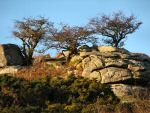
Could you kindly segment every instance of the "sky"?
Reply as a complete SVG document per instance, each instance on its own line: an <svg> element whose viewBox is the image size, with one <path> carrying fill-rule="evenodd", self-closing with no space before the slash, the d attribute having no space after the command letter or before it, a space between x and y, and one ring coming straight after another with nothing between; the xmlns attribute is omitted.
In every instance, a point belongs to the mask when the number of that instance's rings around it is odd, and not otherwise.
<svg viewBox="0 0 150 113"><path fill-rule="evenodd" d="M114 12L121 11L128 15L134 14L137 18L137 20L139 20L143 22L143 23L138 30L134 33L130 35L129 34L124 47L126 49L127 49L132 52L143 53L144 53L150 56L150 39L149 35L150 25L150 0L0 0L0 44L2 44L11 43L20 45L22 43L12 35L12 32L14 28L14 24L15 20L21 20L24 18L33 17L37 17L42 16L48 19L56 24L64 23L67 24L74 26L74 25L83 26L87 24L91 18L99 16L103 14L111 14ZM51 50L47 52L49 53L53 56L57 53L55 52L57 51Z"/></svg>

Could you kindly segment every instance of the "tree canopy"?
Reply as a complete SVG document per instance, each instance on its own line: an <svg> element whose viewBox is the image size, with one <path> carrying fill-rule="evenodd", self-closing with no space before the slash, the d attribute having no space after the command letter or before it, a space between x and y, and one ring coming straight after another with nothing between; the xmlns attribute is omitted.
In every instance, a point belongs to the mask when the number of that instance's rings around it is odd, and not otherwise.
<svg viewBox="0 0 150 113"><path fill-rule="evenodd" d="M15 28L16 28L13 32L14 36L18 38L22 41L22 52L25 58L25 63L29 64L28 65L32 63L32 57L36 47L37 47L37 45L40 41L46 37L47 37L48 33L51 27L52 29L53 25L53 24L46 19L42 17L41 17L37 19L31 18L25 18L24 20L20 21L16 21L15 24Z"/></svg>
<svg viewBox="0 0 150 113"><path fill-rule="evenodd" d="M98 41L97 40L96 38L92 36L93 31L88 29L89 28L84 27L80 27L76 26L72 27L67 25L64 25L60 30L56 29L51 32L51 35L47 38L46 39L44 43L44 45L48 48L55 48L64 50L68 50L70 51L70 55L75 54L77 54L77 50L78 48L79 47L88 43L94 44Z"/></svg>
<svg viewBox="0 0 150 113"><path fill-rule="evenodd" d="M138 21L134 15L127 16L125 15L121 12L116 12L118 13L114 13L110 16L106 15L99 16L101 17L96 17L90 20L89 24L86 26L75 26L63 25L57 28L53 23L43 17L37 18L38 19L32 18L25 18L24 20L15 22L15 28L16 28L13 32L14 36L18 38L22 41L22 52L25 58L26 63L28 64L32 64L32 57L35 50L35 49L40 42L43 47L39 49L43 51L50 49L51 48L58 49L64 51L69 51L69 55L65 57L67 57L67 62L68 62L72 55L77 54L78 52L78 48L82 46L82 45L86 45L90 44L94 45L97 43L98 39L97 35L100 36L104 36L103 41L107 44L116 47L122 47L124 44L125 40L127 37L127 35L131 34L137 30L142 23L142 22Z"/></svg>
<svg viewBox="0 0 150 113"><path fill-rule="evenodd" d="M104 15L100 16L102 17L97 17L90 20L90 24L92 28L95 32L96 33L106 37L107 38L103 39L104 43L108 44L115 47L120 47L124 45L124 41L126 41L123 39L126 39L128 34L131 34L137 30L142 23L142 22L136 20L135 16L133 15L129 16L129 17L124 15L122 12L116 12L118 13L113 13L113 15L112 16Z"/></svg>

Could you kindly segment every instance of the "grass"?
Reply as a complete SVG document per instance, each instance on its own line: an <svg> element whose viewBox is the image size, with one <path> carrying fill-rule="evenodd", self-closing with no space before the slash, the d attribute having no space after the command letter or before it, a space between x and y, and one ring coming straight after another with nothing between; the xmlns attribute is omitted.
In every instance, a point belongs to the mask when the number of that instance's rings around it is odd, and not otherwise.
<svg viewBox="0 0 150 113"><path fill-rule="evenodd" d="M34 64L32 65L34 66L29 66L25 67L17 72L15 76L18 77L24 78L28 80L31 80L44 77L47 76L52 76L50 77L54 76L52 77L56 76L60 76L63 77L68 76L67 69L68 71L68 67L65 65L61 65L61 63L56 61L57 62L50 63L52 62L41 62Z"/></svg>

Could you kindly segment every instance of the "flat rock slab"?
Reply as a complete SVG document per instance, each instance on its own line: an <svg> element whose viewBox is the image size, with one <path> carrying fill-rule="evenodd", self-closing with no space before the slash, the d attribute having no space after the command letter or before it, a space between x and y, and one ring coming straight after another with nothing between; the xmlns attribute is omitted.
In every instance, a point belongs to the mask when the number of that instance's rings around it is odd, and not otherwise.
<svg viewBox="0 0 150 113"><path fill-rule="evenodd" d="M122 100L122 101L126 101L131 102L138 100L149 100L150 98L150 88L146 87L137 86L122 84L112 84L111 86L112 90L116 96Z"/></svg>
<svg viewBox="0 0 150 113"><path fill-rule="evenodd" d="M0 74L10 74L14 75L16 73L21 69L23 68L20 66L8 66L4 68L0 68Z"/></svg>

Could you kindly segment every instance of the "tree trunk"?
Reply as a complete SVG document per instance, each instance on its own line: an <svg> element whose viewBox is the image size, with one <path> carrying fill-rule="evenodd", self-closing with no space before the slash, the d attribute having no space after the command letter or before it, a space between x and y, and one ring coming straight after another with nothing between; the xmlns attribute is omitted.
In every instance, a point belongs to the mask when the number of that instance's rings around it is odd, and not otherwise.
<svg viewBox="0 0 150 113"><path fill-rule="evenodd" d="M66 58L66 64L70 64L69 63L71 59L72 53L70 52Z"/></svg>
<svg viewBox="0 0 150 113"><path fill-rule="evenodd" d="M71 48L69 53L66 59L66 62L68 65L72 57L72 55L76 55L78 53L77 48L76 44L75 46L74 44Z"/></svg>
<svg viewBox="0 0 150 113"><path fill-rule="evenodd" d="M118 48L119 42L120 41L116 41L114 45L114 47Z"/></svg>
<svg viewBox="0 0 150 113"><path fill-rule="evenodd" d="M33 60L32 56L33 56L34 49L30 49L29 51L28 49L28 53L25 59L26 66L27 65L29 65L27 66L32 65L32 60Z"/></svg>

